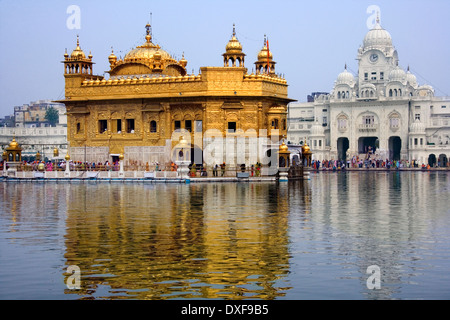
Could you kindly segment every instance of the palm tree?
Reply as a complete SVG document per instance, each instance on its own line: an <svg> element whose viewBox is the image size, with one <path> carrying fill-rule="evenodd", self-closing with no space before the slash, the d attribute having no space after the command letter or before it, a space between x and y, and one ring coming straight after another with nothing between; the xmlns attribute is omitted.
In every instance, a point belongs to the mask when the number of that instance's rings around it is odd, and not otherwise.
<svg viewBox="0 0 450 320"><path fill-rule="evenodd" d="M52 106L47 109L45 115L45 119L49 122L52 127L55 127L59 120L59 113L57 109Z"/></svg>

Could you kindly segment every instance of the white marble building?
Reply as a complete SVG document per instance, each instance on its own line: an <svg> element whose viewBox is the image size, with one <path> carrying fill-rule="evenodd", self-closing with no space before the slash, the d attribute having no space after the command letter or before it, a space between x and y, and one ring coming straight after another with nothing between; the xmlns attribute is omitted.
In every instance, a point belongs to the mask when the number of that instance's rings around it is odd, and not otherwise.
<svg viewBox="0 0 450 320"><path fill-rule="evenodd" d="M13 138L18 142L22 149L22 159L27 160L34 159L37 153L39 152L43 160L51 160L56 158L63 159L67 152L67 119L65 105L60 103L55 103L50 100L39 100L20 106L14 107L14 127L0 127L0 143L3 151L9 144ZM55 127L51 127L45 117L45 112L50 107L55 108L59 114L58 122ZM58 157L54 156L54 149L58 149Z"/></svg>
<svg viewBox="0 0 450 320"><path fill-rule="evenodd" d="M393 45L390 33L381 27L378 19L375 27L367 33L357 55L359 73L354 75L345 68L338 76L331 93L316 96L314 102L296 103L289 104L289 122L287 140L294 145L306 139L313 153L313 159L335 159L344 160L357 156L364 159L370 149L375 150L371 158L415 161L421 163L447 165L450 154L450 97L437 97L432 86L419 84L415 76L409 71L409 67L405 70L399 66L398 53Z"/></svg>

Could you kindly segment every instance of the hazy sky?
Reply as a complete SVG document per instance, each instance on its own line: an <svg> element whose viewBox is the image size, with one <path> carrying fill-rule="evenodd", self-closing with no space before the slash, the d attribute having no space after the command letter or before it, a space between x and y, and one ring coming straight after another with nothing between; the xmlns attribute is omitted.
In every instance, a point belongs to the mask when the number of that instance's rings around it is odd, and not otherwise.
<svg viewBox="0 0 450 320"><path fill-rule="evenodd" d="M412 72L416 74L419 84L431 84L439 96L450 96L450 0L403 0L387 1L343 0L339 1L241 0L217 1L213 0L131 1L23 0L0 0L0 116L12 114L14 106L42 99L60 99L64 97L63 56L66 47L69 55L76 46L76 35L80 35L80 44L86 55L92 52L94 63L94 74L103 75L109 68L108 56L113 48L117 56L123 56L132 48L145 42L145 26L151 17L153 41L179 60L183 53L188 61L187 72L197 74L201 66L223 66L222 55L231 36L234 22L238 38L246 55L245 66L251 71L266 34L276 63L276 72L284 75L289 85L289 97L304 102L308 94L314 91L331 91L334 81L347 62L349 72L357 73L357 51L369 29L367 23L373 20L374 12L366 12L370 5L377 5L380 9L381 24L391 35L400 59L400 64L405 70L409 64ZM80 28L69 29L66 21L73 22L73 11L66 12L71 4L80 8Z"/></svg>

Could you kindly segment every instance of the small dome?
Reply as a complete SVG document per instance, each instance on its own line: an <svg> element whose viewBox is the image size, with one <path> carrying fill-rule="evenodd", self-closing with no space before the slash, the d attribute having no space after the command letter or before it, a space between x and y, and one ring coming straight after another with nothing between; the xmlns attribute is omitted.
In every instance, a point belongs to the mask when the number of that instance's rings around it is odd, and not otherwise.
<svg viewBox="0 0 450 320"><path fill-rule="evenodd" d="M13 139L10 143L9 145L9 149L19 149L19 145L16 141L14 137Z"/></svg>
<svg viewBox="0 0 450 320"><path fill-rule="evenodd" d="M363 44L364 48L377 47L385 48L386 47L391 47L392 45L392 40L391 36L388 31L382 28L379 22L379 19L377 19L376 26L367 33L364 39Z"/></svg>
<svg viewBox="0 0 450 320"><path fill-rule="evenodd" d="M184 56L184 54L183 52L182 59L178 62L184 67L186 67L187 63L188 63Z"/></svg>
<svg viewBox="0 0 450 320"><path fill-rule="evenodd" d="M280 146L279 148L279 152L282 153L289 153L288 148L288 147L285 143L284 141L283 141Z"/></svg>
<svg viewBox="0 0 450 320"><path fill-rule="evenodd" d="M233 32L232 37L226 46L226 52L229 53L241 53L242 51L242 46L241 44L236 37L235 27L233 24Z"/></svg>
<svg viewBox="0 0 450 320"><path fill-rule="evenodd" d="M309 154L311 153L310 148L307 144L306 141L302 147L302 154Z"/></svg>
<svg viewBox="0 0 450 320"><path fill-rule="evenodd" d="M273 58L272 52L268 49L268 41L265 35L264 40L263 48L259 51L257 58L258 58L258 61L267 61L267 59L272 60Z"/></svg>
<svg viewBox="0 0 450 320"><path fill-rule="evenodd" d="M266 61L269 54L269 60L272 60L273 58L272 52L268 51L267 46L264 46L263 49L260 50L257 57L259 61Z"/></svg>
<svg viewBox="0 0 450 320"><path fill-rule="evenodd" d="M421 133L425 134L425 125L418 120L416 119L410 126L410 132L413 133Z"/></svg>
<svg viewBox="0 0 450 320"><path fill-rule="evenodd" d="M418 85L416 76L410 72L409 68L408 66L408 70L406 74L406 80L412 87L416 88Z"/></svg>
<svg viewBox="0 0 450 320"><path fill-rule="evenodd" d="M73 50L70 57L73 59L85 59L86 57L83 51L84 50L81 50L79 43L79 38L77 35L77 45L76 49Z"/></svg>
<svg viewBox="0 0 450 320"><path fill-rule="evenodd" d="M389 80L392 81L396 81L403 82L406 78L406 74L404 70L398 66L392 70L389 75Z"/></svg>
<svg viewBox="0 0 450 320"><path fill-rule="evenodd" d="M354 76L349 72L348 73L346 66L345 69L342 73L341 72L338 76L337 80L337 84L349 84L349 85L353 84L354 80Z"/></svg>
<svg viewBox="0 0 450 320"><path fill-rule="evenodd" d="M322 125L316 120L315 124L313 125L312 126L310 132L311 132L311 136L322 136L324 133L324 129Z"/></svg>
<svg viewBox="0 0 450 320"><path fill-rule="evenodd" d="M113 51L112 52L109 56L108 59L110 63L111 64L115 63L117 60L117 58Z"/></svg>

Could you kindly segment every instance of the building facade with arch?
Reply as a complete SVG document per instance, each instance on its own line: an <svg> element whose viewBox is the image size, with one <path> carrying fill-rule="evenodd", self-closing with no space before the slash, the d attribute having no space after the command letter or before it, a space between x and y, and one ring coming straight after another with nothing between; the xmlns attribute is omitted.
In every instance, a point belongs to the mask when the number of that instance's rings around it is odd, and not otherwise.
<svg viewBox="0 0 450 320"><path fill-rule="evenodd" d="M174 132L180 132L193 146L192 154L201 154L208 138L203 135L209 130L214 130L224 136L238 137L241 132L254 131L257 137L261 129L266 129L269 139L273 128L277 130L278 139L287 135L287 104L295 100L289 99L286 80L275 73L273 56L265 44L258 54L256 65L272 65L265 72L249 73L245 65L245 55L241 44L237 39L234 25L231 38L226 45L222 67L201 67L199 74L187 74L186 67L188 62L184 56L178 61L159 46L153 43L151 26L147 23L144 43L128 52L122 60L112 52L108 58L110 65L109 78L93 74L93 55L87 56L81 48L78 37L76 49L69 55L66 51L64 55L65 99L60 101L67 106L67 136L70 158L76 161L102 162L117 160L120 154L124 155L125 165L132 163L143 165L156 162L166 165L171 159L171 150L178 141L173 139Z"/></svg>
<svg viewBox="0 0 450 320"><path fill-rule="evenodd" d="M346 66L338 76L331 92L315 96L314 101L302 103L289 103L288 130L288 141L295 145L306 140L311 148L314 158L319 160L330 159L346 161L356 156L363 160L369 156L373 159L403 160L423 164L446 166L450 155L450 97L438 97L430 85L419 85L417 79L408 66L406 71L399 66L398 52L393 45L391 35L382 27L378 18L375 25L365 36L362 45L357 51L358 73L355 75L348 71Z"/></svg>

